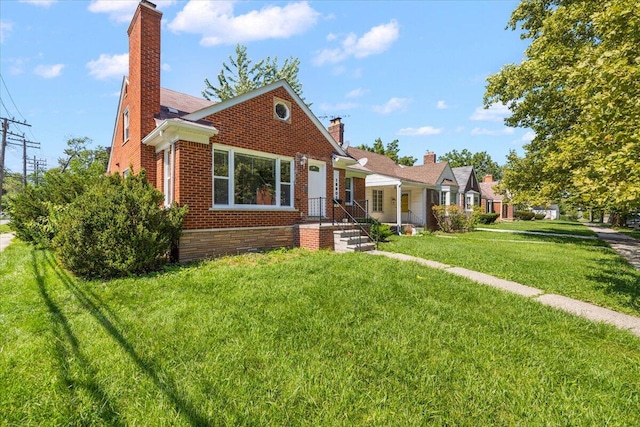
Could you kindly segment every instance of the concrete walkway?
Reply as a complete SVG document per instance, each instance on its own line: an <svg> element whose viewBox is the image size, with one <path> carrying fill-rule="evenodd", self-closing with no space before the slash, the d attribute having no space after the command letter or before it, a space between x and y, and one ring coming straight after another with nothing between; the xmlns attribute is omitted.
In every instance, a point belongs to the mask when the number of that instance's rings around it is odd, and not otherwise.
<svg viewBox="0 0 640 427"><path fill-rule="evenodd" d="M640 269L640 241L632 237L626 235L613 229L605 227L600 227L594 224L585 224L589 229L597 234L598 238L606 242L619 254L626 259L630 264L639 269Z"/></svg>
<svg viewBox="0 0 640 427"><path fill-rule="evenodd" d="M10 243L14 236L14 234L12 233L0 233L0 251L4 250Z"/></svg>
<svg viewBox="0 0 640 427"><path fill-rule="evenodd" d="M640 317L628 315L570 298L553 294L547 294L542 290L499 278L486 274L458 267L453 267L445 264L408 255L377 250L365 253L380 256L384 256L398 260L415 262L433 268L440 269L459 276L467 278L478 283L490 286L522 296L530 298L541 303L588 319L593 321L609 323L621 329L627 330L640 338Z"/></svg>

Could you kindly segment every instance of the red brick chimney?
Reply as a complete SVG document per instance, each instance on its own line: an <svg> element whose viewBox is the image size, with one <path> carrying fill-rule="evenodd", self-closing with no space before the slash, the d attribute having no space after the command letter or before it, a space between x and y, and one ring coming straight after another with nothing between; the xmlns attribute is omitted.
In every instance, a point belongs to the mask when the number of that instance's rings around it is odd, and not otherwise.
<svg viewBox="0 0 640 427"><path fill-rule="evenodd" d="M493 182L493 175L489 174L483 177L483 182Z"/></svg>
<svg viewBox="0 0 640 427"><path fill-rule="evenodd" d="M133 17L128 29L129 43L129 84L127 90L127 98L130 126L129 143L138 145L138 153L133 152L132 162L136 174L142 168L146 169L148 178L151 182L155 182L156 170L156 163L155 148L141 144L141 140L156 127L154 117L160 110L161 32L161 23L162 13L156 10L156 5L146 0L141 0Z"/></svg>
<svg viewBox="0 0 640 427"><path fill-rule="evenodd" d="M328 128L329 133L338 144L342 145L344 141L344 125L341 121L341 117L335 117L330 120L330 125Z"/></svg>
<svg viewBox="0 0 640 427"><path fill-rule="evenodd" d="M435 164L436 162L436 155L434 152L430 151L427 151L424 156L424 160L423 164Z"/></svg>

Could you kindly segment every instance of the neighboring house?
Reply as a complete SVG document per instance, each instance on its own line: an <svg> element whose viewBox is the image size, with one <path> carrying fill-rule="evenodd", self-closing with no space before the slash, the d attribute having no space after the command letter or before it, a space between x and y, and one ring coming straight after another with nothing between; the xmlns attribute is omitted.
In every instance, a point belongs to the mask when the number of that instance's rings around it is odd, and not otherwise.
<svg viewBox="0 0 640 427"><path fill-rule="evenodd" d="M472 211L474 206L481 206L481 189L473 166L465 166L463 167L457 167L452 169L459 187L458 197L456 202L460 207L466 211Z"/></svg>
<svg viewBox="0 0 640 427"><path fill-rule="evenodd" d="M499 214L498 220L505 220L510 221L514 219L514 211L513 206L506 201L504 196L496 191L495 187L500 181L493 181L493 175L487 175L483 178L483 182L480 183L483 212L488 213L495 213Z"/></svg>
<svg viewBox="0 0 640 427"><path fill-rule="evenodd" d="M366 199L368 203L368 211L372 217L384 223L395 224L399 233L403 225L409 224L421 227L425 226L434 231L437 227L437 223L432 211L432 206L441 204L448 205L455 204L458 191L458 186L453 171L447 162L436 163L436 155L432 152L425 153L424 164L417 166L405 166L396 164L393 160L383 155L356 148L348 147L348 154L358 160L359 168L370 173L366 177Z"/></svg>
<svg viewBox="0 0 640 427"><path fill-rule="evenodd" d="M544 219L555 220L560 218L560 210L558 204L552 204L547 207L535 207L531 210L536 214L543 214L545 215Z"/></svg>
<svg viewBox="0 0 640 427"><path fill-rule="evenodd" d="M150 182L163 192L166 206L176 203L189 206L178 251L180 261L278 247L333 248L332 227L318 225L320 219L326 224L330 215L339 220L346 216L342 208L344 204L365 196L365 177L368 172L360 168L341 145L344 127L338 118L327 130L284 80L219 103L214 103L160 87L160 38L162 13L150 2L141 0L128 29L129 41L129 76L123 80L107 172L124 174L145 169ZM334 199L340 199L341 205L334 205Z"/></svg>

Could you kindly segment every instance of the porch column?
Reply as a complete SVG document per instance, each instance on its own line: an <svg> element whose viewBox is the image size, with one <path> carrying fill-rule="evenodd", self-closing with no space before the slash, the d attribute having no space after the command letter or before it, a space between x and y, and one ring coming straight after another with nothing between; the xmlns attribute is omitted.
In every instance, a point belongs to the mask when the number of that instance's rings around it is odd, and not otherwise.
<svg viewBox="0 0 640 427"><path fill-rule="evenodd" d="M427 223L427 188L423 188L422 193L421 214L422 219L424 222L424 224L420 224L426 227Z"/></svg>
<svg viewBox="0 0 640 427"><path fill-rule="evenodd" d="M396 188L396 206L397 228L397 232L399 235L403 233L401 229L402 225L402 220L401 216L402 212L402 204L401 200L402 192L402 185L403 184L399 183Z"/></svg>

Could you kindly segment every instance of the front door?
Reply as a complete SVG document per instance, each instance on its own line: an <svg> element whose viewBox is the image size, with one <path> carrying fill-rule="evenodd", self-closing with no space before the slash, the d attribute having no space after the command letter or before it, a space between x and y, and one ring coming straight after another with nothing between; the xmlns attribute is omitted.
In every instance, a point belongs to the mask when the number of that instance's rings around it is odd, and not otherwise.
<svg viewBox="0 0 640 427"><path fill-rule="evenodd" d="M309 216L314 217L326 216L326 163L310 160L309 160L308 167L308 208Z"/></svg>
<svg viewBox="0 0 640 427"><path fill-rule="evenodd" d="M409 194L407 193L402 193L401 198L401 211L402 213L406 213L409 212Z"/></svg>

